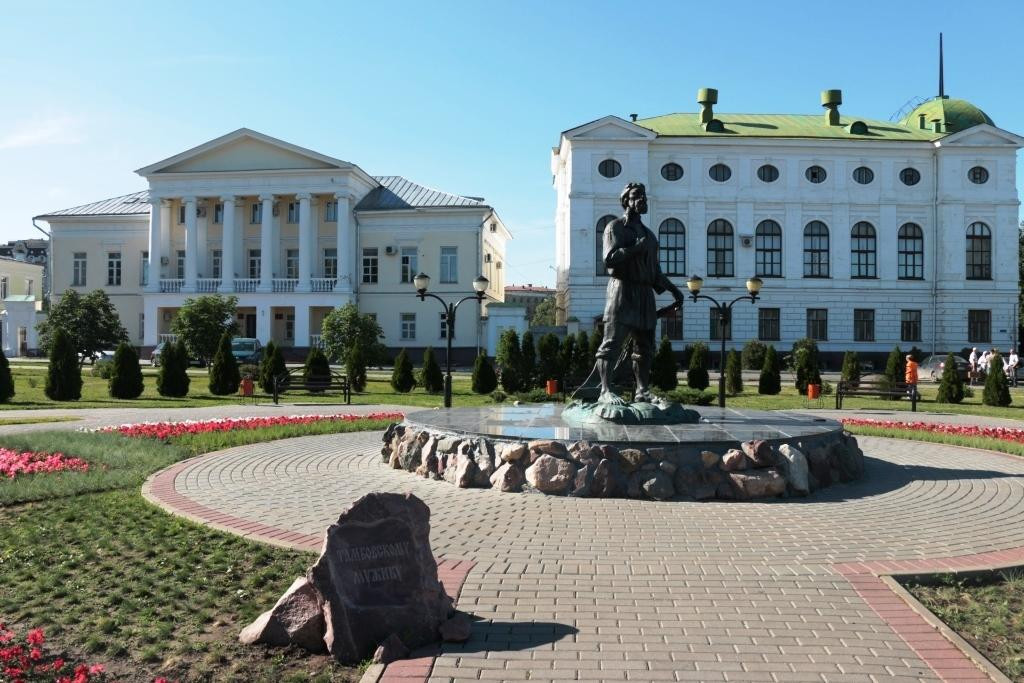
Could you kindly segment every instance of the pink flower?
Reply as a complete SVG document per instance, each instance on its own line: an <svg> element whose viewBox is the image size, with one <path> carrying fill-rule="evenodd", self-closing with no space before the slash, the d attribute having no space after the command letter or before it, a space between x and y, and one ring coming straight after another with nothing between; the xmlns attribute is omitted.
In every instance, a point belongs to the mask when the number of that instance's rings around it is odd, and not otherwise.
<svg viewBox="0 0 1024 683"><path fill-rule="evenodd" d="M94 664L89 667L89 673L93 675L105 673L105 669L104 665L100 664Z"/></svg>
<svg viewBox="0 0 1024 683"><path fill-rule="evenodd" d="M44 631L40 628L36 628L36 629L29 631L26 637L26 642L31 645L37 646L43 644L45 641Z"/></svg>

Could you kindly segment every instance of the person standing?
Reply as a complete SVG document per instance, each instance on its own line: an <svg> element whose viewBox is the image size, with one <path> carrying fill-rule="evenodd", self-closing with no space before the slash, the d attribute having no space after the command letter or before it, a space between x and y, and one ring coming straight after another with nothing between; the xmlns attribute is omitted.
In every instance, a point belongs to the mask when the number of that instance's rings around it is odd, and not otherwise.
<svg viewBox="0 0 1024 683"><path fill-rule="evenodd" d="M905 369L905 382L907 386L907 390L908 396L915 400L919 400L919 395L917 391L918 377L918 364L914 359L912 355L908 354L905 359L906 360Z"/></svg>
<svg viewBox="0 0 1024 683"><path fill-rule="evenodd" d="M1019 365L1019 358L1015 348L1011 348L1004 366L1008 379L1013 386L1017 386L1017 369Z"/></svg>
<svg viewBox="0 0 1024 683"><path fill-rule="evenodd" d="M973 386L978 375L978 362L979 358L977 350L977 347L973 347L969 357L970 372L969 375L969 384Z"/></svg>

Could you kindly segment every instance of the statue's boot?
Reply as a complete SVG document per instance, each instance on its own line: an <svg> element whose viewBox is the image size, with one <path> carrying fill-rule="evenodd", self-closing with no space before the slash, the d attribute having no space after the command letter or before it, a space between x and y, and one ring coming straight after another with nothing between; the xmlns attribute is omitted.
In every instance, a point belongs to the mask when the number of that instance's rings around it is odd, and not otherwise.
<svg viewBox="0 0 1024 683"><path fill-rule="evenodd" d="M650 361L645 359L638 359L633 362L634 377L636 382L635 402L652 402L655 398L650 389L649 383L650 371Z"/></svg>

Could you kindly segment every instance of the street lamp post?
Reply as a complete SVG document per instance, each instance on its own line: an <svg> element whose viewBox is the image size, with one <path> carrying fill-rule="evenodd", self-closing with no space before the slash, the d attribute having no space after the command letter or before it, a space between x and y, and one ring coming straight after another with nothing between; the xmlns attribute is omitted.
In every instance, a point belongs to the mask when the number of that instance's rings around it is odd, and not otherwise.
<svg viewBox="0 0 1024 683"><path fill-rule="evenodd" d="M730 316L733 304L742 300L748 300L753 304L758 300L763 281L757 277L752 277L746 281L747 295L740 296L727 303L718 301L712 297L700 293L704 279L694 275L687 282L687 287L694 302L703 299L709 300L714 308L718 310L720 338L721 342L719 372L720 370L718 400L720 408L725 408L725 377L726 323Z"/></svg>
<svg viewBox="0 0 1024 683"><path fill-rule="evenodd" d="M413 278L417 294L422 302L428 296L440 301L444 309L444 315L447 347L446 360L446 372L444 384L444 407L450 408L452 404L452 343L455 327L455 317L457 308L463 303L470 300L482 302L489 284L489 280L481 274L473 281L474 295L467 296L454 303L449 303L436 294L427 292L430 280L429 276L421 272Z"/></svg>

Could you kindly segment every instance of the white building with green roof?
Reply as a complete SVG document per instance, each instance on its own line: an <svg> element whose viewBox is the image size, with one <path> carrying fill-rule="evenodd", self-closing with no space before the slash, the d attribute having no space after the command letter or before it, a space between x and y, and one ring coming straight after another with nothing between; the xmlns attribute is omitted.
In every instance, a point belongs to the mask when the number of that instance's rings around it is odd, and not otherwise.
<svg viewBox="0 0 1024 683"><path fill-rule="evenodd" d="M556 196L556 261L559 316L578 319L584 328L600 325L608 277L600 256L604 226L622 213L618 195L629 181L646 184L650 208L644 222L659 236L662 269L681 287L691 274L705 278L704 292L718 298L742 295L746 278L757 274L765 283L757 305L736 304L727 334L733 348L755 338L785 349L802 336L814 338L825 355L835 359L848 349L879 358L897 345L944 353L972 346L1007 348L1016 338L1018 198L1015 175L1017 152L1024 138L997 127L981 109L963 100L939 97L923 102L897 123L858 118L843 113L840 90L822 92L823 115L728 114L716 112L717 91L702 88L698 94L699 111L628 120L612 115L563 131L550 159ZM688 302L679 316L662 320L659 335L669 336L678 350L696 341L719 340L718 324L706 302Z"/></svg>

